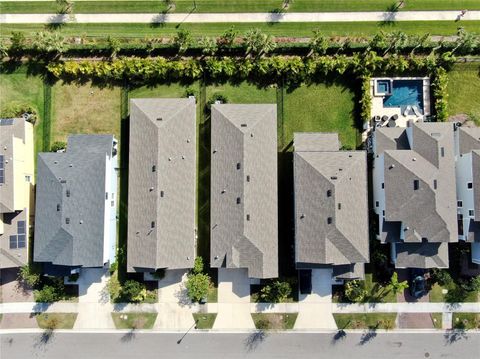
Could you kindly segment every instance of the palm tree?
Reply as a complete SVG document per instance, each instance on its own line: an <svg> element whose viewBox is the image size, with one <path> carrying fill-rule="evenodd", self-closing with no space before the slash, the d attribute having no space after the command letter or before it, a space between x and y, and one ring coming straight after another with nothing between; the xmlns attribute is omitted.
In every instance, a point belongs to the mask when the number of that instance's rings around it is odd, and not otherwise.
<svg viewBox="0 0 480 359"><path fill-rule="evenodd" d="M246 46L246 55L252 54L257 56L261 56L262 54L266 54L275 49L276 45L271 35L263 33L260 29L256 28L246 32L244 38L244 43Z"/></svg>
<svg viewBox="0 0 480 359"><path fill-rule="evenodd" d="M401 293L406 289L409 287L408 283L407 281L399 282L398 280L398 276L397 272L394 272L391 278L389 283L387 284L386 289L387 291L391 291L396 295Z"/></svg>
<svg viewBox="0 0 480 359"><path fill-rule="evenodd" d="M306 56L309 56L314 53L321 55L325 54L329 47L329 43L328 39L323 36L319 30L315 30L313 36L310 40L309 44L310 50L309 54Z"/></svg>
<svg viewBox="0 0 480 359"><path fill-rule="evenodd" d="M202 48L202 53L205 55L214 55L216 52L218 48L215 38L209 37L203 37L199 40L199 44Z"/></svg>

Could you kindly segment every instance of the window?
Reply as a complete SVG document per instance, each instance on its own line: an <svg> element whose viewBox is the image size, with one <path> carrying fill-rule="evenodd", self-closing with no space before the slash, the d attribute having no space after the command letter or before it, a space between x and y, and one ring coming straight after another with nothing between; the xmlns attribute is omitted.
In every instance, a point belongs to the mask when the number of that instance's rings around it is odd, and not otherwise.
<svg viewBox="0 0 480 359"><path fill-rule="evenodd" d="M474 210L472 209L469 210L469 215L470 217L474 217Z"/></svg>
<svg viewBox="0 0 480 359"><path fill-rule="evenodd" d="M331 190L327 190L327 197L331 197L332 193L332 191Z"/></svg>
<svg viewBox="0 0 480 359"><path fill-rule="evenodd" d="M26 238L25 234L19 234L17 238L18 239L17 246L18 244L18 248L25 248L26 246Z"/></svg>
<svg viewBox="0 0 480 359"><path fill-rule="evenodd" d="M153 220L151 223L151 227L152 229L155 228L155 223Z"/></svg>
<svg viewBox="0 0 480 359"><path fill-rule="evenodd" d="M375 203L376 207L379 207L379 201L376 201Z"/></svg>
<svg viewBox="0 0 480 359"><path fill-rule="evenodd" d="M26 233L25 229L26 231L25 221L18 221L17 224L17 233L20 234L24 234Z"/></svg>
<svg viewBox="0 0 480 359"><path fill-rule="evenodd" d="M384 183L382 183L381 186L382 189L386 188L385 187Z"/></svg>
<svg viewBox="0 0 480 359"><path fill-rule="evenodd" d="M462 206L463 208L463 203L460 199L460 201L457 201L457 207L461 208Z"/></svg>
<svg viewBox="0 0 480 359"><path fill-rule="evenodd" d="M25 177L25 181L27 182L31 182L31 176L27 175Z"/></svg>
<svg viewBox="0 0 480 359"><path fill-rule="evenodd" d="M162 191L164 190L160 191L160 197L162 197L163 199L164 195L164 191Z"/></svg>
<svg viewBox="0 0 480 359"><path fill-rule="evenodd" d="M17 236L15 235L13 235L9 237L10 245L10 249L16 249L18 248L17 243Z"/></svg>
<svg viewBox="0 0 480 359"><path fill-rule="evenodd" d="M152 167L152 172L156 172L156 167L154 164Z"/></svg>
<svg viewBox="0 0 480 359"><path fill-rule="evenodd" d="M105 199L108 200L108 192L106 192L105 195Z"/></svg>
<svg viewBox="0 0 480 359"><path fill-rule="evenodd" d="M445 155L445 151L444 147L441 147L440 151L441 153L441 157L444 157Z"/></svg>
<svg viewBox="0 0 480 359"><path fill-rule="evenodd" d="M65 218L65 222L66 224L70 224L70 218L66 217L68 218Z"/></svg>
<svg viewBox="0 0 480 359"><path fill-rule="evenodd" d="M434 180L433 183L434 188L436 191L437 187L437 180Z"/></svg>
<svg viewBox="0 0 480 359"><path fill-rule="evenodd" d="M332 224L332 217L328 217L327 220L327 224Z"/></svg>
<svg viewBox="0 0 480 359"><path fill-rule="evenodd" d="M414 190L418 190L419 188L419 182L418 180L414 180L413 182Z"/></svg>
<svg viewBox="0 0 480 359"><path fill-rule="evenodd" d="M1 184L5 183L4 174L4 156L2 155L0 155L0 182Z"/></svg>
<svg viewBox="0 0 480 359"><path fill-rule="evenodd" d="M66 197L70 197L70 191L68 188L66 191Z"/></svg>
<svg viewBox="0 0 480 359"><path fill-rule="evenodd" d="M250 214L247 214L246 216L246 220L249 221L250 221Z"/></svg>
<svg viewBox="0 0 480 359"><path fill-rule="evenodd" d="M238 204L242 203L241 202L241 198L239 197L237 197L236 202Z"/></svg>
<svg viewBox="0 0 480 359"><path fill-rule="evenodd" d="M338 203L338 210L341 210L341 203Z"/></svg>
<svg viewBox="0 0 480 359"><path fill-rule="evenodd" d="M115 203L112 199L111 203L111 207L114 207L114 203Z"/></svg>
<svg viewBox="0 0 480 359"><path fill-rule="evenodd" d="M250 182L250 177L248 174L246 177L246 181L249 182Z"/></svg>
<svg viewBox="0 0 480 359"><path fill-rule="evenodd" d="M241 169L241 165L242 164L238 163L236 165L237 170L240 170Z"/></svg>
<svg viewBox="0 0 480 359"><path fill-rule="evenodd" d="M382 213L383 217L385 217L385 210L383 210Z"/></svg>
<svg viewBox="0 0 480 359"><path fill-rule="evenodd" d="M467 188L470 189L474 188L473 187L473 183L472 182L468 182L467 184Z"/></svg>
<svg viewBox="0 0 480 359"><path fill-rule="evenodd" d="M59 212L61 209L61 205L59 204L58 203L56 208L57 212Z"/></svg>

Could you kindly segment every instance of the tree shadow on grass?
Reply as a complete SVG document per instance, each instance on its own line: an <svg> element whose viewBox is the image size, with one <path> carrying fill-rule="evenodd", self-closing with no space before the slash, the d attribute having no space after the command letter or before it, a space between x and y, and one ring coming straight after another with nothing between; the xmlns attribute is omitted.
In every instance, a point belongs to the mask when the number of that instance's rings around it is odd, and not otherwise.
<svg viewBox="0 0 480 359"><path fill-rule="evenodd" d="M245 339L244 344L246 348L247 352L255 351L260 344L266 339L267 335L265 331L263 330L257 330L259 331L255 331L252 333Z"/></svg>

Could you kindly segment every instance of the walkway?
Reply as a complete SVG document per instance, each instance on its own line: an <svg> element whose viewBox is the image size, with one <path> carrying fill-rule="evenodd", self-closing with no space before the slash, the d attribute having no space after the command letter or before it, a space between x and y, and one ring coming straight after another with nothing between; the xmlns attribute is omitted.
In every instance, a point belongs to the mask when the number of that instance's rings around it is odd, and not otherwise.
<svg viewBox="0 0 480 359"><path fill-rule="evenodd" d="M214 324L213 329L255 329L251 314L250 291L250 282L247 269L232 269L218 268L218 313Z"/></svg>
<svg viewBox="0 0 480 359"><path fill-rule="evenodd" d="M113 14L77 14L73 16L52 14L0 14L0 24L22 23L26 24L45 23L66 23L70 22L79 23L269 23L292 22L355 22L360 21L364 22L407 21L452 21L459 20L460 10L456 11L403 11L394 13L390 12L335 12L313 13L198 13L150 14L143 13ZM468 11L461 19L461 21L472 20L480 20L480 11Z"/></svg>

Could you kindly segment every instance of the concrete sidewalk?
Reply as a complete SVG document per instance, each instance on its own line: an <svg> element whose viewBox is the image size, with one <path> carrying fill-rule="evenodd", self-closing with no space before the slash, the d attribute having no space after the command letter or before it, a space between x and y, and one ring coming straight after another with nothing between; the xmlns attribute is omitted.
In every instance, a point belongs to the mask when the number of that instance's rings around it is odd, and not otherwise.
<svg viewBox="0 0 480 359"><path fill-rule="evenodd" d="M347 22L368 21L374 22L397 21L459 21L460 9L456 11L412 11L390 12L333 12L311 13L190 13L157 14L139 13L109 14L75 14L74 16L53 14L0 14L0 24L6 24L23 23L27 24L50 23L163 23L269 23L292 22ZM461 21L480 20L480 11L468 11L461 19Z"/></svg>

